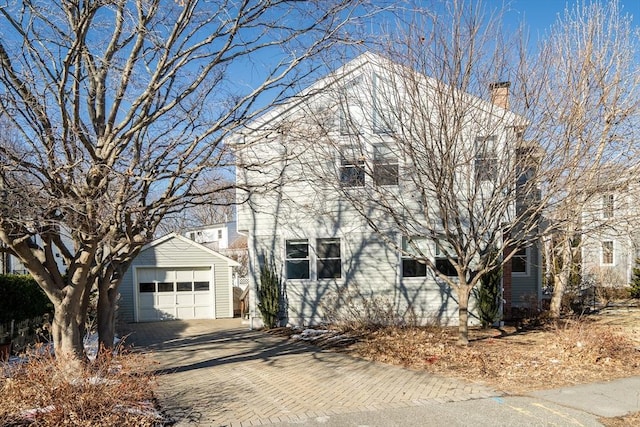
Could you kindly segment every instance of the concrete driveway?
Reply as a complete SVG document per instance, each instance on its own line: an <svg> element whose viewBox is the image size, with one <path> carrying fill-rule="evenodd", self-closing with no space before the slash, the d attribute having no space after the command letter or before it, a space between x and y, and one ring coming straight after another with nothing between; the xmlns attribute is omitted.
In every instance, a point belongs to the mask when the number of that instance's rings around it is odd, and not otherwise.
<svg viewBox="0 0 640 427"><path fill-rule="evenodd" d="M293 423L320 422L336 415L416 407L429 407L435 403L456 402L499 396L496 392L481 385L468 383L392 366L369 362L303 345L258 331L251 331L237 319L226 320L172 321L153 323L130 324L131 334L126 342L151 350L158 365L159 392L158 397L167 414L180 425L240 426L276 423Z"/></svg>

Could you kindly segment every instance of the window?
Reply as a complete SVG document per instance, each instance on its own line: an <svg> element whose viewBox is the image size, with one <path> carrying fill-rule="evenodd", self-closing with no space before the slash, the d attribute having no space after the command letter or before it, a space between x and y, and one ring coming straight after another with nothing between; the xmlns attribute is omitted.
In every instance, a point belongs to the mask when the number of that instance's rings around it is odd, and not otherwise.
<svg viewBox="0 0 640 427"><path fill-rule="evenodd" d="M340 240L339 238L332 238L330 239L318 239L316 248L317 258L317 275L318 279L333 278L341 278L341 263Z"/></svg>
<svg viewBox="0 0 640 427"><path fill-rule="evenodd" d="M347 187L360 187L364 186L365 180L365 164L364 160L353 157L345 157L344 153L341 160L340 173L340 181L342 186Z"/></svg>
<svg viewBox="0 0 640 427"><path fill-rule="evenodd" d="M426 238L418 237L403 237L402 244L403 253L402 254L402 277L426 277L426 262L424 261L425 251L428 242Z"/></svg>
<svg viewBox="0 0 640 427"><path fill-rule="evenodd" d="M379 134L389 134L393 132L392 116L388 106L390 101L389 94L385 92L385 88L390 88L391 86L388 81L375 74L373 77L372 87L373 109L372 113L373 123L373 132Z"/></svg>
<svg viewBox="0 0 640 427"><path fill-rule="evenodd" d="M172 282L159 282L158 285L158 292L174 292L174 283Z"/></svg>
<svg viewBox="0 0 640 427"><path fill-rule="evenodd" d="M374 157L373 176L374 184L379 186L396 185L398 184L399 169L397 156L385 145L374 145Z"/></svg>
<svg viewBox="0 0 640 427"><path fill-rule="evenodd" d="M602 264L605 265L613 265L614 263L614 248L613 241L603 241L602 244Z"/></svg>
<svg viewBox="0 0 640 427"><path fill-rule="evenodd" d="M454 277L459 276L455 268L451 262L440 248L436 244L436 253L435 262L437 271L447 276ZM451 251L447 251L450 253L451 255Z"/></svg>
<svg viewBox="0 0 640 427"><path fill-rule="evenodd" d="M498 162L495 145L496 137L494 136L490 136L488 137L480 137L476 139L476 144L475 169L476 179L478 182L489 181L494 181L497 177L497 168Z"/></svg>
<svg viewBox="0 0 640 427"><path fill-rule="evenodd" d="M351 135L355 134L355 125L353 124L347 107L341 107L339 113L339 129L340 135L346 136L347 135Z"/></svg>
<svg viewBox="0 0 640 427"><path fill-rule="evenodd" d="M527 248L522 248L515 253L512 258L512 264L511 262L512 269L512 273L515 273L523 275L528 273L527 268L527 262L528 252Z"/></svg>
<svg viewBox="0 0 640 427"><path fill-rule="evenodd" d="M155 292L155 283L153 282L146 282L142 283L139 283L139 292L142 293L150 293Z"/></svg>
<svg viewBox="0 0 640 427"><path fill-rule="evenodd" d="M209 289L209 281L198 281L194 282L194 291L208 291Z"/></svg>
<svg viewBox="0 0 640 427"><path fill-rule="evenodd" d="M606 218L613 218L614 214L614 196L613 194L603 195L603 217Z"/></svg>
<svg viewBox="0 0 640 427"><path fill-rule="evenodd" d="M308 239L303 239L301 240L286 240L286 275L287 279L309 279L309 256Z"/></svg>

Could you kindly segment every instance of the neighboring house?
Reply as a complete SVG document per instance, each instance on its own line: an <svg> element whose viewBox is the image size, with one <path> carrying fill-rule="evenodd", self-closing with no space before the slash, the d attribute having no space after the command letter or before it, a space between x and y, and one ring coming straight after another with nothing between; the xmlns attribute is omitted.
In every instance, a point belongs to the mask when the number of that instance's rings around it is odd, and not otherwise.
<svg viewBox="0 0 640 427"><path fill-rule="evenodd" d="M20 259L14 255L2 252L0 255L0 274L30 274ZM67 267L64 264L63 259L58 248L53 245L53 253L60 272L65 272ZM37 234L31 238L31 244L43 247L41 239ZM62 237L63 242L70 247L74 246L71 239L63 234Z"/></svg>
<svg viewBox="0 0 640 427"><path fill-rule="evenodd" d="M632 179L620 184L622 177L618 171L615 179L610 179L604 187L591 196L582 215L582 223L584 230L581 249L583 282L597 286L614 287L626 287L632 280L632 270L636 265L636 261L640 256L640 183Z"/></svg>
<svg viewBox="0 0 640 427"><path fill-rule="evenodd" d="M260 325L260 314L257 309L255 296L262 266L274 268L282 278L286 301L286 320L292 324L311 324L326 321L339 299L353 313L371 310L381 315L390 311L402 317L412 317L421 323L457 324L458 307L452 290L416 259L406 255L417 247L432 259L439 270L450 276L450 266L434 244L424 237L408 239L390 225L387 233L373 232L365 219L333 184L354 187L348 193L353 199L366 194L368 185L385 186L393 197L411 197L402 177L402 155L390 151L384 142L392 132L378 119L385 114L383 106L376 110L371 124L363 117L357 117L358 135L367 145L363 151L354 150L348 143L327 147L328 155L322 159L316 156L323 149L322 136L305 134L305 120L324 121L326 132L343 141L356 137L349 129L349 120L338 107L328 112L320 106L327 100L325 87L368 85L372 86L385 84L383 79L377 78L379 56L364 54L344 66L327 79L322 79L288 104L274 108L232 140L238 157L237 181L253 189L249 192L237 191L238 200L249 200L238 204L238 231L248 236L250 289L252 293L249 314L254 326ZM505 270L505 307L514 307L540 300L541 295L540 250L534 245L519 252ZM513 136L503 123L498 134L481 141L513 152ZM373 212L370 220L386 224L384 214ZM476 159L475 164L490 165L494 158ZM479 142L478 135L469 130L469 140ZM500 85L499 97L503 97L508 86ZM372 175L364 175L368 164L372 164ZM489 177L491 166L479 170Z"/></svg>
<svg viewBox="0 0 640 427"><path fill-rule="evenodd" d="M248 257L247 240L246 235L238 233L236 220L223 223L203 226L185 232L184 236L237 261L239 264L234 271L234 286L240 287L245 290L247 283L247 261Z"/></svg>
<svg viewBox="0 0 640 427"><path fill-rule="evenodd" d="M173 233L156 240L145 246L127 271L120 286L119 319L125 322L138 322L177 319L209 319L234 317L233 298L233 269L238 266L237 262L209 248L182 236Z"/></svg>
<svg viewBox="0 0 640 427"><path fill-rule="evenodd" d="M214 250L221 251L238 246L238 240L243 238L243 236L237 232L236 221L230 221L224 223L207 225L192 229L184 233L185 236L194 241L205 245Z"/></svg>

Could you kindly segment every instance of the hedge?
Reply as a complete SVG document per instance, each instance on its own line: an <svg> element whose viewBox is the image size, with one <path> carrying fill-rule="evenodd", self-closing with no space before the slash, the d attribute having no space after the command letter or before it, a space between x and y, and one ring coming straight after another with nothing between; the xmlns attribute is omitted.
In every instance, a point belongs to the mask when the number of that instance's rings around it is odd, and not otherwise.
<svg viewBox="0 0 640 427"><path fill-rule="evenodd" d="M10 322L11 320L20 321L43 315L53 311L53 306L45 294L35 281L30 275L0 275L0 323Z"/></svg>

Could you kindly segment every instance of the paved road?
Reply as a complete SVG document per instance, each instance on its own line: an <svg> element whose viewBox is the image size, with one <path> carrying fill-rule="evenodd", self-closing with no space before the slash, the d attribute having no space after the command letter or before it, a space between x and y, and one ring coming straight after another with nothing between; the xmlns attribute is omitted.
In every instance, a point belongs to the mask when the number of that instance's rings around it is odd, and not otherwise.
<svg viewBox="0 0 640 427"><path fill-rule="evenodd" d="M128 341L151 350L156 361L159 384L158 397L162 406L178 426L197 425L212 426L287 425L336 426L467 426L516 426L520 425L599 426L596 416L582 410L570 408L553 396L509 397L483 386L421 372L365 361L303 345L257 331L250 331L236 319L209 321L176 321L128 325L132 330Z"/></svg>

